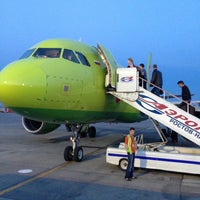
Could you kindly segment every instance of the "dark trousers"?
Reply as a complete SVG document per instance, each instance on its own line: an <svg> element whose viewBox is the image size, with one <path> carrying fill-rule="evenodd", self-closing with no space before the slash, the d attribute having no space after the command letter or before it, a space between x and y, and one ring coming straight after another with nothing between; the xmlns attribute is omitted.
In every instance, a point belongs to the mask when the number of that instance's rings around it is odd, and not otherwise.
<svg viewBox="0 0 200 200"><path fill-rule="evenodd" d="M178 134L174 131L172 131L171 135L172 141L173 143L177 143L178 141Z"/></svg>
<svg viewBox="0 0 200 200"><path fill-rule="evenodd" d="M181 102L178 106L180 108L185 111L187 111L187 104L185 102Z"/></svg>
<svg viewBox="0 0 200 200"><path fill-rule="evenodd" d="M125 178L132 178L133 176L134 168L134 164L135 154L134 153L132 154L128 153L128 164L125 176Z"/></svg>
<svg viewBox="0 0 200 200"><path fill-rule="evenodd" d="M191 106L192 105L187 105L185 102L181 102L178 106L180 108L185 111L191 113L189 114L195 115L195 107ZM187 102L190 103L190 101Z"/></svg>
<svg viewBox="0 0 200 200"><path fill-rule="evenodd" d="M160 89L155 87L150 91L153 93L158 96L160 96Z"/></svg>

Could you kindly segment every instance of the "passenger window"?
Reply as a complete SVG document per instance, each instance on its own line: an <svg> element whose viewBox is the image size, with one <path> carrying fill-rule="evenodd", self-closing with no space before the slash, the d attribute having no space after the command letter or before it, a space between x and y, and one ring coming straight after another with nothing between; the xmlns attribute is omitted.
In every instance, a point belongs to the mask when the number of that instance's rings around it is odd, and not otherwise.
<svg viewBox="0 0 200 200"><path fill-rule="evenodd" d="M23 59L27 58L33 53L35 49L30 49L26 51L19 59Z"/></svg>
<svg viewBox="0 0 200 200"><path fill-rule="evenodd" d="M60 56L61 49L59 48L38 48L37 50L33 55L33 57L37 57L50 58L59 58Z"/></svg>
<svg viewBox="0 0 200 200"><path fill-rule="evenodd" d="M90 65L87 59L82 53L78 52L75 53L78 55L78 56L80 60L83 65L90 66Z"/></svg>
<svg viewBox="0 0 200 200"><path fill-rule="evenodd" d="M63 58L76 63L80 63L72 50L66 49L64 49L63 56Z"/></svg>

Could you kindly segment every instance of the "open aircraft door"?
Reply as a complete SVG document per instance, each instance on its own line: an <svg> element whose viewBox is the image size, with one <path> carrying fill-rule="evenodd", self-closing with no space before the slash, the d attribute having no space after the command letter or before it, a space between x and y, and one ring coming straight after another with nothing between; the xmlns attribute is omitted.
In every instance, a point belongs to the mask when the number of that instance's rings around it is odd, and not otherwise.
<svg viewBox="0 0 200 200"><path fill-rule="evenodd" d="M117 64L114 58L108 50L104 47L99 44L97 44L97 47L99 55L105 65L107 69L107 73L105 79L105 86L108 87L106 86L116 87L116 74Z"/></svg>

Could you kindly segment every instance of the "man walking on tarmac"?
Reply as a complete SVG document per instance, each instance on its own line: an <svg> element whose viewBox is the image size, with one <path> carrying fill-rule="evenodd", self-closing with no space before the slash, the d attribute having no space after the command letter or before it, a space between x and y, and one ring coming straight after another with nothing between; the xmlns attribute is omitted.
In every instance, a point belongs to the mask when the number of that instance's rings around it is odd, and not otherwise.
<svg viewBox="0 0 200 200"><path fill-rule="evenodd" d="M136 144L134 138L135 128L131 127L129 131L129 133L125 138L125 146L128 156L128 164L125 176L125 179L128 181L132 181L130 180L137 178L133 176L134 168L134 163L136 148Z"/></svg>

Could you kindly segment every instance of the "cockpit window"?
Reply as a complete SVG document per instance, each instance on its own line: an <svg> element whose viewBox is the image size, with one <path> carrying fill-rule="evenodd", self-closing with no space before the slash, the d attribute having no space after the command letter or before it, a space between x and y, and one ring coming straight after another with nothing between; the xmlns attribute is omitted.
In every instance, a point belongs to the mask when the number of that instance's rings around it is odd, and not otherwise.
<svg viewBox="0 0 200 200"><path fill-rule="evenodd" d="M60 57L61 49L62 48L38 48L37 50L33 55L33 57L37 57L48 58L58 58Z"/></svg>
<svg viewBox="0 0 200 200"><path fill-rule="evenodd" d="M90 66L90 65L87 59L82 53L78 52L76 52L76 53L80 60L83 65Z"/></svg>
<svg viewBox="0 0 200 200"><path fill-rule="evenodd" d="M30 49L25 52L24 53L19 59L23 59L27 58L33 53L35 49Z"/></svg>
<svg viewBox="0 0 200 200"><path fill-rule="evenodd" d="M76 63L80 63L72 50L66 49L64 49L63 56L63 58Z"/></svg>

